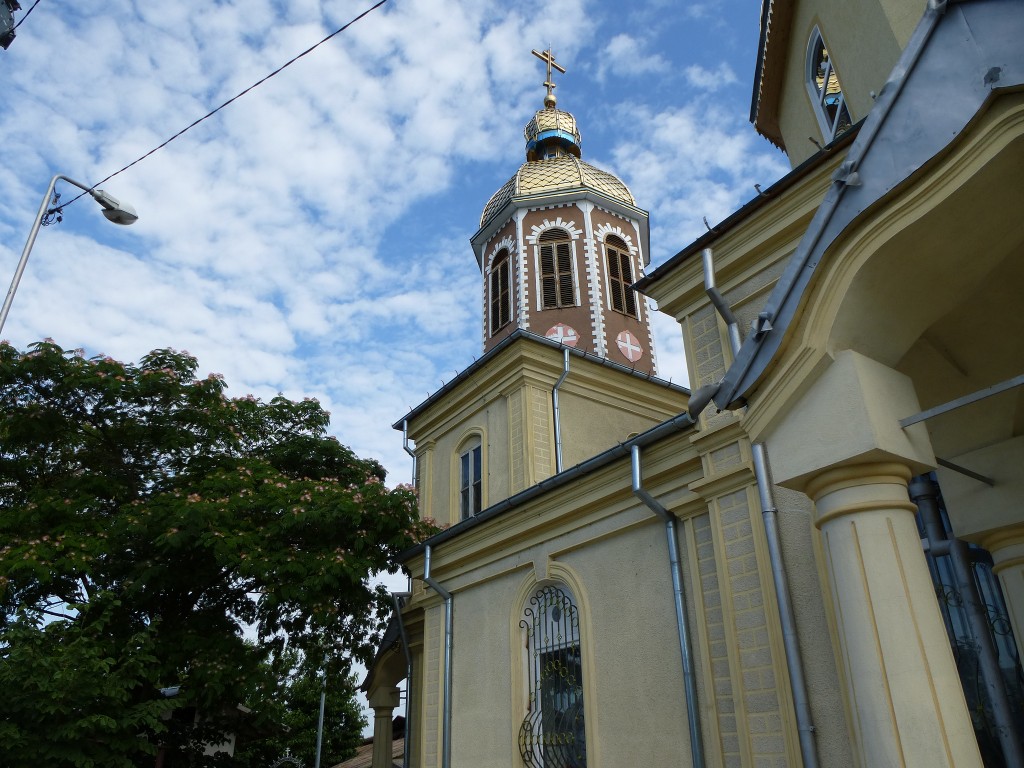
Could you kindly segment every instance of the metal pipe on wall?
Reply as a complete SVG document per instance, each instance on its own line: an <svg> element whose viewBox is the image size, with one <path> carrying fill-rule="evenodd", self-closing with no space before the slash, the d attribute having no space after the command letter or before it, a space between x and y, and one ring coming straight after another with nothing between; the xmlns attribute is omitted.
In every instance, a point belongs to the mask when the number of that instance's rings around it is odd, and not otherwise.
<svg viewBox="0 0 1024 768"><path fill-rule="evenodd" d="M559 395L559 390L562 384L567 377L569 372L569 349L568 347L563 350L564 355L563 368L563 372L555 384L552 390L553 413L555 446L556 474L562 471L562 438L560 420Z"/></svg>
<svg viewBox="0 0 1024 768"><path fill-rule="evenodd" d="M713 252L711 248L706 248L701 251L704 271L705 290L715 308L726 323L727 327L730 345L734 359L742 344L737 320L728 303L718 290L715 278L713 262Z"/></svg>
<svg viewBox="0 0 1024 768"><path fill-rule="evenodd" d="M417 481L417 457L414 451L409 447L408 430L408 420L403 420L402 428L403 438L403 449L412 459L412 484L415 488Z"/></svg>
<svg viewBox="0 0 1024 768"><path fill-rule="evenodd" d="M786 574L777 522L778 511L775 504L767 452L763 444L753 443L752 450L755 478L760 499L763 523L769 554L769 562L776 594L781 629L796 717L803 768L819 768L814 735L814 729L794 613ZM702 255L706 294L727 325L730 346L734 359L742 346L737 320L728 303L718 290L715 277L712 248L704 248Z"/></svg>
<svg viewBox="0 0 1024 768"><path fill-rule="evenodd" d="M428 543L425 548L425 560L423 581L435 591L444 600L445 610L445 628L443 699L442 728L442 768L450 768L451 760L451 722L452 708L451 704L452 670L453 596L449 592L431 577L431 547Z"/></svg>
<svg viewBox="0 0 1024 768"><path fill-rule="evenodd" d="M813 724L793 608L782 554L777 522L778 511L775 503L766 450L763 444L755 443L752 447L755 475L762 511L762 515L779 612L783 641L797 721L799 739L804 768L817 768L818 764L814 734L815 729Z"/></svg>
<svg viewBox="0 0 1024 768"><path fill-rule="evenodd" d="M695 677L693 667L683 587L683 577L676 530L676 517L643 488L640 461L640 447L634 444L631 449L632 491L653 512L664 521L668 547L673 594L680 648L693 768L701 768L705 765L703 743L700 727L698 702Z"/></svg>

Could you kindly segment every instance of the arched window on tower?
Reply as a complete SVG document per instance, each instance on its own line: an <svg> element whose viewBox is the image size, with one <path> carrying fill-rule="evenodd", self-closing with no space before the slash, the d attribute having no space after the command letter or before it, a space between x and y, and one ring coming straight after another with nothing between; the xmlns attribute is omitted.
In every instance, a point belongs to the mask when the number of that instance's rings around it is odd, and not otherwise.
<svg viewBox="0 0 1024 768"><path fill-rule="evenodd" d="M552 584L539 588L531 597L520 624L525 631L526 639L528 690L527 712L520 728L519 743L522 759L529 768L585 768L587 764L583 690L583 668L579 612L573 596L567 589Z"/></svg>
<svg viewBox="0 0 1024 768"><path fill-rule="evenodd" d="M576 305L573 277L571 243L568 233L558 228L545 231L538 239L538 245L540 258L542 309L548 309Z"/></svg>
<svg viewBox="0 0 1024 768"><path fill-rule="evenodd" d="M846 104L838 75L818 27L814 27L809 41L807 59L807 87L814 105L814 110L826 140L831 140L847 130L853 123Z"/></svg>
<svg viewBox="0 0 1024 768"><path fill-rule="evenodd" d="M630 287L633 282L633 273L629 248L621 238L612 235L605 238L605 248L609 279L609 289L612 308L616 311L635 317L637 312L636 292Z"/></svg>
<svg viewBox="0 0 1024 768"><path fill-rule="evenodd" d="M510 262L508 250L503 249L493 258L490 275L490 332L492 336L511 321Z"/></svg>

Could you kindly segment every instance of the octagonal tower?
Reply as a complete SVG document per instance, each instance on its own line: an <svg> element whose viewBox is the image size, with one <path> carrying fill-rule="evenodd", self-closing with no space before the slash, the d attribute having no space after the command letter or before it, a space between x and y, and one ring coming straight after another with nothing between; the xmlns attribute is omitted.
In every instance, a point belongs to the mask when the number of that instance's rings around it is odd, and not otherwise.
<svg viewBox="0 0 1024 768"><path fill-rule="evenodd" d="M517 329L524 329L650 374L657 373L648 310L641 296L631 288L649 262L648 212L638 207L627 186L615 176L581 160L581 138L574 115L557 109L551 76L553 56L534 52L549 64L544 105L525 126L526 162L489 200L482 213L479 229L470 240L482 273L484 352Z"/></svg>

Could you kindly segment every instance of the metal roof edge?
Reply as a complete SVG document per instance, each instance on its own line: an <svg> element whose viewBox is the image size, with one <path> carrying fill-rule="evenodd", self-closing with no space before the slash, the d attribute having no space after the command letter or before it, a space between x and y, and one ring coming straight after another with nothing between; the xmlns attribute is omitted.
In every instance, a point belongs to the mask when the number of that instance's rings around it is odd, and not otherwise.
<svg viewBox="0 0 1024 768"><path fill-rule="evenodd" d="M826 250L862 213L915 174L928 161L956 141L966 127L995 93L1024 84L1024 57L1017 42L1024 34L1024 6L1017 0L931 0L836 175L824 199L723 380L701 394L702 404L709 395L720 409L741 407L775 356ZM988 75L975 77L978 62L987 58L1002 65L990 69ZM933 107L940 89L947 107L938 113ZM877 144L885 151L871 152ZM996 71L995 81L987 80Z"/></svg>
<svg viewBox="0 0 1024 768"><path fill-rule="evenodd" d="M801 163L698 238L661 264L650 273L634 283L632 287L641 292L662 279L673 269L681 263L710 245L723 235L741 223L753 213L784 192L825 162L838 150L843 149L852 142L863 124L863 120L851 126L848 130Z"/></svg>
<svg viewBox="0 0 1024 768"><path fill-rule="evenodd" d="M621 458L628 457L633 446L645 447L675 433L694 426L696 422L684 411L679 415L657 425L636 437L619 444L585 461L548 478L514 495L447 529L442 531L417 545L399 554L398 561L402 563L423 552L426 546L435 547L550 491L568 484Z"/></svg>
<svg viewBox="0 0 1024 768"><path fill-rule="evenodd" d="M574 348L520 328L503 339L494 347L457 374L452 380L448 382L392 425L393 429L401 431L405 422L421 413L472 375L500 353L518 340L523 339L559 350L567 350L571 355L621 372L687 395L691 394L690 389L653 375L641 372L587 351Z"/></svg>

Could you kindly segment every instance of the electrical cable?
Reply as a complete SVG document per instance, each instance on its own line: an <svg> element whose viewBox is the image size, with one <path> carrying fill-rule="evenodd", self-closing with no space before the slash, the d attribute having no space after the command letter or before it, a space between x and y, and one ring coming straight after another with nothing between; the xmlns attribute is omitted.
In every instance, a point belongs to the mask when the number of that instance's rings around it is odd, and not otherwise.
<svg viewBox="0 0 1024 768"><path fill-rule="evenodd" d="M36 0L33 4L25 13L21 20L17 22L12 29L12 31L17 30L21 25L28 17L37 5L39 4L40 0Z"/></svg>
<svg viewBox="0 0 1024 768"><path fill-rule="evenodd" d="M275 76L298 60L344 31L389 1L379 0L376 4L370 7L330 34L283 64L279 67L173 135L162 143L123 167L90 186L88 191L92 190L151 156L199 124L212 116L249 92ZM84 191L60 207L64 209L88 193Z"/></svg>

